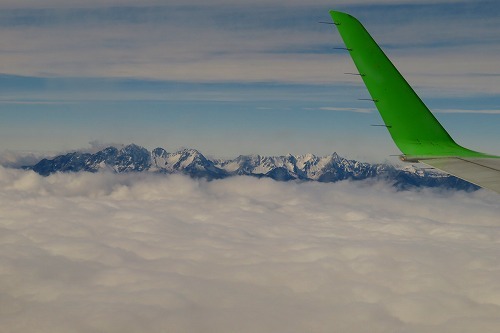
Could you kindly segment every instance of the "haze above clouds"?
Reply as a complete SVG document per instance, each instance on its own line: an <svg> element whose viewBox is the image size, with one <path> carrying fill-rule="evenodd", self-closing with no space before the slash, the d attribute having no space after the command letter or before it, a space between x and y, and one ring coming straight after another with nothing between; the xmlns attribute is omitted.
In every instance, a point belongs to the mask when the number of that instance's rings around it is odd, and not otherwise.
<svg viewBox="0 0 500 333"><path fill-rule="evenodd" d="M305 332L482 332L496 332L500 326L500 228L498 195L482 190L472 193L431 191L397 192L386 183L342 182L333 184L281 182L243 177L209 182L178 176L159 176L139 174L57 174L44 178L30 172L0 168L0 332Z"/></svg>

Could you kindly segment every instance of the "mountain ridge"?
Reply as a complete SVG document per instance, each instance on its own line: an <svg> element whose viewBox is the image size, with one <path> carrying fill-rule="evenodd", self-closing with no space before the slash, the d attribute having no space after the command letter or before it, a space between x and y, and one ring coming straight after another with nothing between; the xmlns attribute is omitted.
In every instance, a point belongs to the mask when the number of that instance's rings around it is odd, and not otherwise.
<svg viewBox="0 0 500 333"><path fill-rule="evenodd" d="M35 164L22 167L24 169L32 170L43 176L58 172L95 172L107 170L117 173L132 172L150 172L167 174L182 173L196 178L219 179L235 176L241 176L266 177L281 181L299 180L306 181L333 182L344 180L383 179L390 182L397 188L404 189L411 187L441 187L468 190L476 190L476 186L452 176L447 175L431 170L425 170L412 167L400 167L384 163L372 164L344 158L335 153L324 156L317 156L313 154L272 156L250 155L241 155L233 159L209 159L195 149L186 148L170 153L163 148L159 147L149 152L146 148L133 144L118 148L110 146L93 153L76 151L56 156L51 159L44 158Z"/></svg>

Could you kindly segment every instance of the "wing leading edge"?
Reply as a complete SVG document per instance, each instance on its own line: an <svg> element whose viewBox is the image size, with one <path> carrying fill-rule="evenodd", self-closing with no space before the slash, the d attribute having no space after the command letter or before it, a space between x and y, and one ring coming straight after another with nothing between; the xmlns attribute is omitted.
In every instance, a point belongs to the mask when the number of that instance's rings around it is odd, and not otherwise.
<svg viewBox="0 0 500 333"><path fill-rule="evenodd" d="M401 158L406 161L419 161L473 183L500 193L500 157L470 150L459 145L455 142L422 101L359 21L351 15L336 11L330 11L331 16L374 102L393 140L403 154Z"/></svg>

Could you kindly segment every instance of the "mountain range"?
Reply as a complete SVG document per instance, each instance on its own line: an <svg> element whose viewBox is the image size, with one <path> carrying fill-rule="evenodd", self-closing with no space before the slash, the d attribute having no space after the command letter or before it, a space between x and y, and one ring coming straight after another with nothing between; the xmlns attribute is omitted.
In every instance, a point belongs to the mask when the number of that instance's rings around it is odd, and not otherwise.
<svg viewBox="0 0 500 333"><path fill-rule="evenodd" d="M240 175L259 177L266 177L281 181L300 180L307 181L330 182L345 180L384 179L400 189L404 189L412 187L439 187L468 190L475 190L476 186L455 177L432 170L417 168L412 166L400 167L388 164L370 164L344 158L335 153L321 157L310 154L296 156L292 155L277 156L241 155L234 159L208 159L198 151L194 149L184 149L170 153L161 147L149 151L143 147L133 144L119 148L111 146L94 153L76 151L60 155L50 159L45 158L33 165L23 167L44 176L57 172L95 172L106 170L118 173L129 172L151 172L168 174L179 173L198 178L217 179Z"/></svg>

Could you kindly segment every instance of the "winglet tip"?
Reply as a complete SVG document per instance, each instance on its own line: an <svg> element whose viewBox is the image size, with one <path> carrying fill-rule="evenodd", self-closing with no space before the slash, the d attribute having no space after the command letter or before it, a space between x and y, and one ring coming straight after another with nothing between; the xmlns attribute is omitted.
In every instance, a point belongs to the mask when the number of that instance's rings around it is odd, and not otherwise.
<svg viewBox="0 0 500 333"><path fill-rule="evenodd" d="M340 23L341 20L347 18L357 20L356 18L349 14L348 13L334 10L330 10L329 13L333 20L336 22Z"/></svg>
<svg viewBox="0 0 500 333"><path fill-rule="evenodd" d="M334 18L338 16L339 14L343 14L341 12L334 10L330 10L329 13L332 18Z"/></svg>

